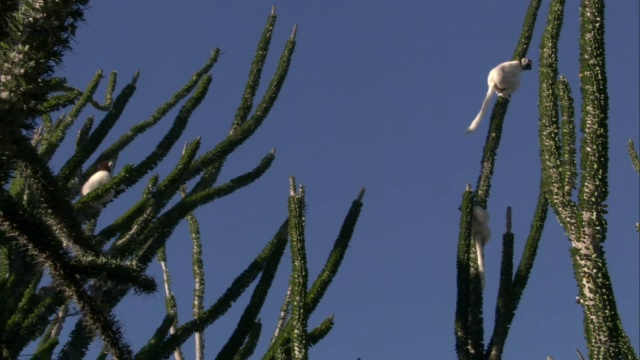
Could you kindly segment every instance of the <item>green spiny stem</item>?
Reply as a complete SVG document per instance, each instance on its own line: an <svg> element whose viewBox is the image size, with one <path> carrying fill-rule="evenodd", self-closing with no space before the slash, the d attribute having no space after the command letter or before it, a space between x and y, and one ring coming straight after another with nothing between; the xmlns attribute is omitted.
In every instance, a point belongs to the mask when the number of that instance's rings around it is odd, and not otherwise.
<svg viewBox="0 0 640 360"><path fill-rule="evenodd" d="M513 235L510 231L510 226L507 226L507 234L503 238L504 243L503 250L503 262L501 272L501 279L496 310L496 320L494 330L485 354L486 359L496 360L501 359L507 337L517 309L532 270L538 247L548 210L548 202L542 190L542 183L533 220L520 262L513 278L509 275L513 268L513 262L506 260L507 256L513 257ZM509 278L507 283L507 274Z"/></svg>
<svg viewBox="0 0 640 360"><path fill-rule="evenodd" d="M105 257L96 258L84 257L83 258L75 257L69 264L69 269L78 274L82 274L82 278L91 278L96 279L103 278L117 284L130 286L136 291L149 294L154 293L157 289L157 285L154 279L143 272L141 268L133 264L127 264Z"/></svg>
<svg viewBox="0 0 640 360"><path fill-rule="evenodd" d="M110 159L117 155L140 135L155 125L170 111L181 101L189 95L197 85L201 83L202 78L211 71L218 59L220 52L218 48L214 49L204 65L192 75L188 82L172 96L172 98L161 105L148 119L133 126L123 135L111 145L101 154L97 157L96 163Z"/></svg>
<svg viewBox="0 0 640 360"><path fill-rule="evenodd" d="M76 143L76 150L82 146L86 141L88 137L93 126L94 121L94 117L93 116L89 116L78 133Z"/></svg>
<svg viewBox="0 0 640 360"><path fill-rule="evenodd" d="M81 112L87 105L97 90L100 83L103 78L102 71L98 71L89 84L86 89L79 98L73 108L56 129L54 133L47 136L46 140L40 148L39 153L43 160L49 161L64 139L68 130L78 117Z"/></svg>
<svg viewBox="0 0 640 360"><path fill-rule="evenodd" d="M581 184L578 190L579 207L581 212L578 221L579 233L572 238L572 259L576 268L576 277L580 290L580 301L584 309L585 321L585 331L591 359L606 359L619 358L623 356L622 344L627 336L622 328L602 246L606 236L606 223L604 206L608 193L608 98L605 59L604 20L604 1L592 0L581 1L580 20L580 86L582 98L582 129L583 135L581 143ZM636 354L623 354L627 357L638 359Z"/></svg>
<svg viewBox="0 0 640 360"><path fill-rule="evenodd" d="M33 188L39 195L44 206L50 210L44 214L51 217L51 224L56 224L56 238L62 239L69 245L74 246L75 250L81 252L88 252L95 256L99 253L92 247L90 242L85 236L77 219L74 215L73 209L61 190L49 167L44 163L35 150L24 137L21 139L17 139L14 144L19 151L19 161L31 174Z"/></svg>
<svg viewBox="0 0 640 360"><path fill-rule="evenodd" d="M334 317L335 316L331 315L326 318L314 329L308 332L307 337L309 346L311 347L315 345L327 335L333 328L334 324Z"/></svg>
<svg viewBox="0 0 640 360"><path fill-rule="evenodd" d="M178 113L172 126L150 154L143 160L129 171L114 179L111 186L118 187L121 185L130 186L136 183L145 175L154 169L167 155L176 143L186 127L192 113L200 104L206 95L212 80L211 75L205 75L199 84L192 97L183 105ZM158 186L160 187L170 180L180 176L185 170L181 168L180 170L174 170L171 176L166 179ZM180 182L174 181L174 186L173 193L177 192ZM116 191L116 196L120 193ZM97 188L94 192L98 192Z"/></svg>
<svg viewBox="0 0 640 360"><path fill-rule="evenodd" d="M53 297L46 299L40 298L36 290L42 278L43 273L39 271L31 280L26 287L22 289L18 289L18 294L15 294L15 298L20 300L18 302L12 301L3 296L3 300L7 302L15 302L16 306L12 306L10 310L8 309L11 304L3 306L5 309L11 311L6 313L9 318L3 326L3 337L2 341L4 345L2 352L10 354L5 356L17 357L21 349L34 339L41 330L45 328L48 321L48 316L55 311L55 304L52 308L50 302L55 301ZM33 320L37 321L43 311L45 311L44 322L40 321L36 324Z"/></svg>
<svg viewBox="0 0 640 360"><path fill-rule="evenodd" d="M113 93L115 89L117 82L117 71L112 71L107 85L107 89L105 95L105 104L100 104L99 102L92 98L89 99L89 103L95 108L101 111L108 111L112 105L113 99ZM78 90L70 86L64 86L63 89L71 93ZM50 112L55 110L49 110Z"/></svg>
<svg viewBox="0 0 640 360"><path fill-rule="evenodd" d="M219 352L216 359L222 360L232 358L238 353L255 326L257 319L271 287L286 247L286 242L281 242L265 261L264 269L260 278L243 313L240 318L236 327L231 336Z"/></svg>
<svg viewBox="0 0 640 360"><path fill-rule="evenodd" d="M136 239L135 235L140 231L143 226L153 220L179 187L179 182L184 171L192 162L196 155L201 143L201 138L197 138L185 147L183 155L177 165L162 183L158 186L158 177L153 175L141 200L126 213L99 233L100 245L104 245L108 240L119 232L127 231L120 240L113 244L110 253L122 256L126 254L125 248L130 248L137 243L129 241ZM131 181L131 174L134 170L126 166L111 182L96 189L79 201L75 206L80 207L84 204L89 204L104 195L109 191L115 191L115 198L124 191L121 187L123 183ZM163 189L158 189L161 185Z"/></svg>
<svg viewBox="0 0 640 360"><path fill-rule="evenodd" d="M12 353L17 357L21 351L31 342L36 340L46 328L50 321L50 316L54 314L59 305L63 300L63 296L61 292L56 292L53 296L43 297L38 297L39 303L23 310L29 312L28 316L20 321L19 329L15 329L15 337L6 336L3 340L13 352ZM9 335L12 331L7 329L4 335Z"/></svg>
<svg viewBox="0 0 640 360"><path fill-rule="evenodd" d="M233 360L245 360L249 359L254 352L257 346L262 329L262 325L260 321L256 321L252 327L242 348L237 352L233 358Z"/></svg>
<svg viewBox="0 0 640 360"><path fill-rule="evenodd" d="M176 320L173 315L168 313L165 316L163 320L156 330L153 335L147 343L140 350L135 356L142 359L146 359L150 358L149 355L150 349L152 349L160 343L166 338L170 328L175 324Z"/></svg>
<svg viewBox="0 0 640 360"><path fill-rule="evenodd" d="M270 44L277 17L276 13L272 12L269 16L256 50L249 74L249 78L245 86L245 88L240 105L237 110L231 128L231 133L233 133L235 129L245 122L250 112L253 105L253 101L257 91L260 81L263 67L267 57Z"/></svg>
<svg viewBox="0 0 640 360"><path fill-rule="evenodd" d="M172 334L175 333L175 329L179 322L177 304L175 297L171 289L171 278L167 263L166 250L164 245L158 251L157 257L162 269L163 280L165 293L165 304L167 316L172 316L173 321L168 331ZM177 360L182 360L184 357L181 347L177 347L174 351L174 358Z"/></svg>
<svg viewBox="0 0 640 360"><path fill-rule="evenodd" d="M288 203L289 215L289 235L291 243L292 272L291 277L291 316L290 321L292 325L291 333L292 353L292 359L297 360L306 360L308 357L308 346L306 341L308 314L306 310L306 306L308 275L308 270L306 260L306 256L304 226L304 213L305 207L304 190L301 185L299 193L296 193L296 188L295 179L291 176L289 190L290 194Z"/></svg>
<svg viewBox="0 0 640 360"><path fill-rule="evenodd" d="M470 277L471 269L470 253L472 249L471 242L471 227L470 229L473 203L473 192L468 189L463 195L461 208L460 235L458 242L457 261L457 297L455 319L456 352L459 360L471 360L471 355L469 345L470 328L469 321L469 313L471 305L470 300L470 285L471 281Z"/></svg>
<svg viewBox="0 0 640 360"><path fill-rule="evenodd" d="M0 304L0 328L5 329L5 333L10 333L8 328L14 313L20 315L22 311L31 312L31 309L22 309L26 300L31 298L30 294L35 291L34 287L39 283L42 278L44 269L37 262L37 257L28 250L29 249L20 243L21 234L14 233L9 228L3 228L2 238L5 242L2 247L3 261L2 265L3 269L3 276L0 281L0 296L3 300ZM10 335L5 335L6 339Z"/></svg>
<svg viewBox="0 0 640 360"><path fill-rule="evenodd" d="M526 243L523 252L522 257L514 275L512 289L512 305L517 306L527 284L534 262L544 227L548 211L548 201L542 190L542 183L541 188L538 198L536 207Z"/></svg>
<svg viewBox="0 0 640 360"><path fill-rule="evenodd" d="M108 185L108 189L117 189L121 186L130 186L138 181L156 166L169 152L186 126L191 114L204 98L211 83L211 75L204 75L192 97L184 104L177 116L172 127L151 154L135 167L124 168L120 175L115 178ZM183 179L185 171L182 165L191 164L193 157L191 156L187 159L182 159L179 165L161 184L157 185L158 197L143 199L135 205L124 215L110 226L102 230L99 236L104 239L108 239L115 235L116 229L130 229L133 222L137 221L152 205L158 212L168 201L170 195L176 192L181 184L189 179ZM199 143L199 139L190 145L191 153L194 157ZM79 200L79 205L92 199ZM119 195L124 190L117 190L115 196ZM207 64L206 69L213 65L212 59L211 64ZM168 199L160 202L153 199ZM100 188L93 191L100 194ZM95 195L97 199L99 195Z"/></svg>
<svg viewBox="0 0 640 360"><path fill-rule="evenodd" d="M59 308L52 321L50 322L48 327L45 331L38 344L37 350L47 352L51 342L54 341L57 346L59 341L59 337L62 329L63 324L66 320L66 318L69 313L69 306L68 301L65 300L64 304ZM43 359L52 359L52 351L48 357L43 357Z"/></svg>
<svg viewBox="0 0 640 360"><path fill-rule="evenodd" d="M38 112L40 116L44 116L51 113L55 112L72 105L76 103L81 95L82 95L83 91L76 89L70 89L64 93L56 95L51 96L42 104L38 108ZM52 129L50 126L48 130ZM53 128L54 130L57 128Z"/></svg>
<svg viewBox="0 0 640 360"><path fill-rule="evenodd" d="M528 7L525 17L519 40L513 55L513 59L520 59L526 56L529 48L535 27L538 11L542 1L540 0L531 0Z"/></svg>
<svg viewBox="0 0 640 360"><path fill-rule="evenodd" d="M295 47L295 39L289 39L281 56L278 67L271 81L261 102L257 107L253 116L242 125L232 134L228 136L213 149L206 153L194 162L187 176L187 181L191 179L208 167L224 159L247 140L251 136L252 136L264 121L270 110L277 98L281 88L285 81ZM202 186L196 184L191 192L200 191Z"/></svg>
<svg viewBox="0 0 640 360"><path fill-rule="evenodd" d="M344 258L354 232L356 224L362 209L363 204L362 199L364 195L364 187L360 192L358 198L354 200L344 220L338 236L335 241L333 248L322 270L312 285L308 292L307 301L307 310L309 314L313 313L336 275Z"/></svg>
<svg viewBox="0 0 640 360"><path fill-rule="evenodd" d="M556 85L562 117L561 126L561 151L560 158L562 163L561 172L561 179L563 187L563 193L566 198L570 198L577 186L576 140L575 117L575 111L569 83L562 75L558 80Z"/></svg>
<svg viewBox="0 0 640 360"><path fill-rule="evenodd" d="M576 233L577 206L566 194L563 182L563 163L561 146L557 90L556 84L558 76L558 60L557 56L558 48L558 42L563 19L564 0L552 2L546 26L540 48L540 68L539 109L540 119L539 130L541 163L542 167L544 192L563 227L570 233ZM570 171L564 171L565 175Z"/></svg>
<svg viewBox="0 0 640 360"><path fill-rule="evenodd" d="M22 243L26 246L30 246L33 251L47 267L52 277L57 280L68 295L74 299L85 315L88 325L95 331L99 333L114 355L116 359L130 359L131 351L129 347L124 341L119 325L111 313L105 311L94 302L84 288L77 273L70 271L68 265L70 258L69 254L62 248L62 244L51 240L54 235L48 234L45 226L34 223L35 219L27 220L23 215L26 211L20 211L20 205L13 202L12 210L4 209L0 219L3 227L14 230L18 233L23 235Z"/></svg>
<svg viewBox="0 0 640 360"><path fill-rule="evenodd" d="M310 289L307 295L307 302L306 307L309 315L315 309L317 304L323 296L328 285L335 276L334 270L337 273L339 264L341 263L340 256L344 256L343 249L348 248L348 243L353 233L350 229L354 226L360 213L362 206L362 200L366 191L363 187L359 192L357 197L353 202L343 223L338 238L334 244L334 247L321 273ZM289 320L286 325L273 339L269 348L263 357L265 360L277 358L282 354L281 350L290 345L291 334L292 330L292 324Z"/></svg>
<svg viewBox="0 0 640 360"><path fill-rule="evenodd" d="M2 101L0 108L0 118L12 120L0 123L0 137L17 135L16 129L32 129L39 105L43 103L50 92L58 86L58 82L50 76L62 61L64 52L70 49L70 43L75 35L75 30L83 18L88 0L42 2L36 6L29 7L23 6L25 2L8 2L3 8L3 28L0 39L0 43L10 51L0 51L0 72L7 75L0 86L4 89L8 89L8 101Z"/></svg>
<svg viewBox="0 0 640 360"><path fill-rule="evenodd" d="M137 77L135 77L129 84L128 83L115 100L111 109L105 116L88 138L84 145L74 153L68 161L64 164L57 177L60 184L68 184L75 175L85 161L95 152L97 148L102 142L108 133L119 119L126 105L133 95L136 89L135 84Z"/></svg>
<svg viewBox="0 0 640 360"><path fill-rule="evenodd" d="M562 147L558 139L566 133L568 137L561 140L570 145L573 141L571 129L560 134L557 103L566 108L567 100L562 98L568 89L556 88L557 70L557 43L562 22L562 1L553 2L541 47L540 127L541 157L545 191L550 203L571 241L571 257L577 282L580 289L580 302L584 309L585 331L591 359L638 358L633 352L626 351L623 345L627 338L620 321L601 243L605 240L606 224L604 205L607 195L608 140L607 119L608 103L604 57L604 3L600 1L583 1L581 5L580 75L582 98L582 130L584 134L581 144L581 184L578 190L578 206L571 200L567 190L572 187L572 169L565 168L576 164ZM564 120L570 119L570 113Z"/></svg>
<svg viewBox="0 0 640 360"><path fill-rule="evenodd" d="M491 180L495 166L495 161L501 138L503 124L509 102L510 101L503 98L499 98L491 113L489 128L481 162L481 171L476 186L475 199L476 203L485 209L487 208L491 185ZM526 56L535 26L537 15L541 2L540 0L531 0L528 7L524 22L516 49L514 53L514 59L519 59Z"/></svg>
<svg viewBox="0 0 640 360"><path fill-rule="evenodd" d="M153 359L164 358L170 355L174 349L182 344L194 333L203 329L215 321L228 311L232 305L244 292L263 270L267 259L281 246L287 242L287 237L288 219L280 227L277 233L261 252L248 266L232 283L218 300L210 307L203 312L201 316L188 322L177 328L175 333L171 335L161 343L153 347L153 349L148 351L149 357L136 356L137 359Z"/></svg>
<svg viewBox="0 0 640 360"><path fill-rule="evenodd" d="M633 167L640 176L640 158L637 151L635 150L635 146L633 140L629 139L628 144L628 151L631 161Z"/></svg>
<svg viewBox="0 0 640 360"><path fill-rule="evenodd" d="M100 231L97 236L103 243L107 242L118 234L121 234L121 238L115 245L125 241L128 237L134 237L142 226L136 225L144 225L145 220L149 221L153 220L159 210L153 204L160 201L151 196L156 191L156 186L160 177L156 174L150 178L149 182L141 199L120 217Z"/></svg>
<svg viewBox="0 0 640 360"><path fill-rule="evenodd" d="M271 165L276 156L272 153L269 154L263 158L258 166L249 172L239 176L220 186L203 191L198 194L190 195L181 200L171 208L161 215L151 224L143 235L142 240L146 241L146 245L139 249L137 260L140 264L147 264L150 260L150 255L154 253L169 237L179 222L191 211L200 206L230 194L245 186L249 185L263 175Z"/></svg>
<svg viewBox="0 0 640 360"><path fill-rule="evenodd" d="M204 310L205 276L202 252L202 244L199 224L194 212L189 212L186 217L189 227L189 231L193 246L192 262L194 281L193 304L193 310L192 312L193 318L198 318ZM195 360L204 360L204 332L199 331L195 333ZM180 187L180 192L183 199L187 194L186 183ZM183 152L183 157L186 149L186 146Z"/></svg>
<svg viewBox="0 0 640 360"><path fill-rule="evenodd" d="M509 327L508 321L509 317L509 312L511 305L511 301L513 269L514 241L515 237L507 225L507 230L503 235L502 259L500 273L500 282L497 301L496 304L494 329L491 340L487 347L485 358L492 360L497 360L501 359L503 350ZM511 208L508 208L507 222L511 224Z"/></svg>

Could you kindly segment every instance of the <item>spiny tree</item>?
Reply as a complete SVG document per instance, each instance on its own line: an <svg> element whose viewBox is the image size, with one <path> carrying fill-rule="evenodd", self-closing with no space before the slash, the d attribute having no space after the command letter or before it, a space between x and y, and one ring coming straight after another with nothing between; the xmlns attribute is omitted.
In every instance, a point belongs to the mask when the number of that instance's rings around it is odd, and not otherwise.
<svg viewBox="0 0 640 360"><path fill-rule="evenodd" d="M511 210L507 209L506 230L504 234L499 286L493 332L488 346L484 346L483 298L476 251L471 238L472 210L474 205L486 208L502 126L509 100L499 99L494 109L481 163L481 170L476 190L468 189L463 193L457 263L458 279L457 307L455 319L456 351L460 359L501 359L508 332L532 269L549 206L553 211L570 240L570 258L573 264L576 281L580 290L579 301L584 311L584 330L590 359L637 359L618 313L602 244L606 236L606 212L608 157L608 102L604 34L604 0L583 0L580 5L580 87L582 100L580 156L577 160L575 113L569 82L558 74L558 41L563 22L565 0L552 0L540 46L539 125L540 155L542 170L538 199L531 227L520 262L514 274L514 235L511 231ZM541 0L531 0L514 59L523 58L528 49ZM637 163L637 154L631 141L629 151L635 167Z"/></svg>
<svg viewBox="0 0 640 360"><path fill-rule="evenodd" d="M138 73L117 93L117 73L110 74L103 103L96 100L97 90L104 76L99 70L84 91L72 87L54 73L81 20L88 1L8 0L0 4L0 215L0 358L17 358L31 342L38 341L33 359L77 359L85 357L89 346L97 337L105 344L99 358L144 359L183 358L182 345L193 336L196 341L196 359L204 359L204 329L223 316L257 279L256 284L235 329L217 354L218 359L245 359L253 354L263 329L259 316L287 246L291 248L292 272L279 323L264 358L308 359L308 351L333 328L333 315L311 329L307 323L336 274L345 255L362 207L363 188L351 205L326 262L315 281L310 282L306 262L304 188L290 179L289 213L270 240L213 304L204 305L205 277L203 267L202 238L194 210L233 193L259 179L275 160L275 149L266 154L253 169L221 184L218 177L229 155L254 134L267 117L285 81L296 44L296 26L286 42L276 70L261 98L256 96L276 20L275 7L269 16L259 41L242 98L227 136L213 148L200 153L201 138L189 140L173 170L164 178L151 174L178 142L192 114L206 96L212 81L211 72L221 51L215 48L204 65L168 100L147 119L135 125L99 154L97 150L123 113L137 87ZM112 310L130 293L145 294L157 292L157 283L144 272L155 258L162 265L166 314L145 346L136 351L130 347ZM193 243L193 268L195 284L192 320L180 324L171 285L165 246L179 222L187 221ZM162 121L173 108L178 110L169 130L142 161L125 165L110 181L78 199L80 187L103 160L114 160L146 131ZM116 220L98 231L95 226L104 208L95 204L106 196L118 197L146 178L148 183L138 200ZM99 121L88 115L75 141L75 151L56 174L48 164L69 135L69 130L88 106L103 114ZM61 330L72 315L80 315L68 337L61 337ZM170 203L175 194L180 194L178 202Z"/></svg>

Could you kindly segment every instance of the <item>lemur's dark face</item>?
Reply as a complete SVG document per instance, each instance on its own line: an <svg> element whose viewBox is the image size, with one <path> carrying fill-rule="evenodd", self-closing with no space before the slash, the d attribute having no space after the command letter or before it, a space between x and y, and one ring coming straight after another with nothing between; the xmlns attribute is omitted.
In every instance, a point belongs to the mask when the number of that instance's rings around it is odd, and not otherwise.
<svg viewBox="0 0 640 360"><path fill-rule="evenodd" d="M98 171L102 170L106 171L111 172L112 169L111 168L113 163L110 161L104 161L100 163L97 168Z"/></svg>
<svg viewBox="0 0 640 360"><path fill-rule="evenodd" d="M521 65L524 71L525 70L531 70L532 68L532 62L531 60L527 58L523 58L522 60L521 58Z"/></svg>

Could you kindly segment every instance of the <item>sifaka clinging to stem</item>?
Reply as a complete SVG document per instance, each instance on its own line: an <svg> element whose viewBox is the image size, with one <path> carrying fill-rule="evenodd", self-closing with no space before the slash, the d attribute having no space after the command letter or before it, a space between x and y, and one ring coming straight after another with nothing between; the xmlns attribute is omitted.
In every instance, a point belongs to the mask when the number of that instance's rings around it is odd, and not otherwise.
<svg viewBox="0 0 640 360"><path fill-rule="evenodd" d="M526 57L518 60L501 63L490 71L487 79L488 85L488 91L482 104L480 111L466 131L467 134L473 132L479 125L485 113L493 95L494 90L500 96L509 99L511 94L517 90L520 84L520 75L523 70L532 70L532 61Z"/></svg>
<svg viewBox="0 0 640 360"><path fill-rule="evenodd" d="M86 182L81 189L81 193L83 197L100 186L106 184L112 179L113 161L102 161L98 166L97 170ZM97 207L101 208L112 199L114 195L114 191L112 190L103 198L98 200L94 205Z"/></svg>
<svg viewBox="0 0 640 360"><path fill-rule="evenodd" d="M485 285L485 272L484 251L484 247L488 242L491 235L491 231L488 225L489 219L490 217L488 212L478 205L474 205L473 208L472 213L471 236L476 248L479 276L480 274L481 284L483 290Z"/></svg>

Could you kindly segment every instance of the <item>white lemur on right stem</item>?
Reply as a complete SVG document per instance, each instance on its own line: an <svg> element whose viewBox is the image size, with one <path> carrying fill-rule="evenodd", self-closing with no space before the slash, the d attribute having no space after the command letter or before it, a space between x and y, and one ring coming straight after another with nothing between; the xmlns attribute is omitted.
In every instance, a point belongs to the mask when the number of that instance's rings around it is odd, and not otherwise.
<svg viewBox="0 0 640 360"><path fill-rule="evenodd" d="M467 130L467 134L473 132L479 125L484 115L491 100L494 90L500 96L510 99L510 95L517 90L520 84L520 75L523 70L532 70L532 61L526 57L519 60L505 62L500 64L491 70L488 76L488 91L484 100L480 111Z"/></svg>

